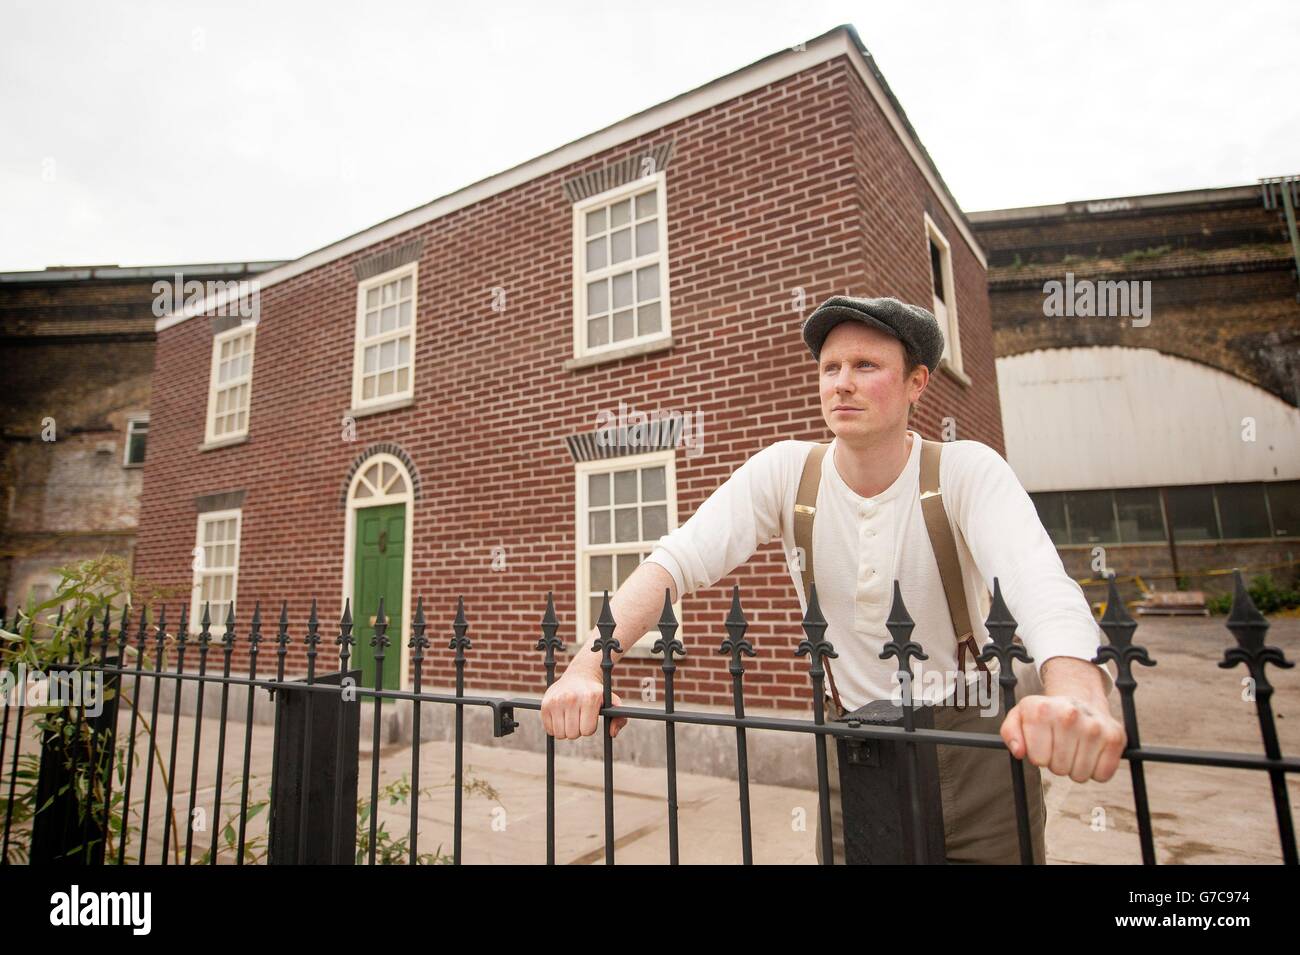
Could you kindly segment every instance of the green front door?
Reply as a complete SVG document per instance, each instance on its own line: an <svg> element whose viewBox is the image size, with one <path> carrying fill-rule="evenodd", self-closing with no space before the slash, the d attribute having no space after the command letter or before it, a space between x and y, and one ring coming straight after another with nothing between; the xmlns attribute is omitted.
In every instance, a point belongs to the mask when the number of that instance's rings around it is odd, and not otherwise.
<svg viewBox="0 0 1300 955"><path fill-rule="evenodd" d="M385 649L383 689L399 689L399 674L404 638L401 618L405 545L405 504L396 504L360 509L356 513L355 554L352 611L356 641L352 666L362 669L362 686L375 686L374 650L370 645L380 596L383 597L389 644Z"/></svg>

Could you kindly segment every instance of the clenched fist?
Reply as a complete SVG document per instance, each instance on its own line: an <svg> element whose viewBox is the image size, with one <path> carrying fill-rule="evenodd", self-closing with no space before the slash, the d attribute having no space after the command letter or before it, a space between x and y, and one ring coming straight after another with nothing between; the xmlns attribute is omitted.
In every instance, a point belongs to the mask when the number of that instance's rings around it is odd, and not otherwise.
<svg viewBox="0 0 1300 955"><path fill-rule="evenodd" d="M543 697L541 711L544 728L548 734L559 739L574 739L596 733L604 692L602 679L582 670L570 666L563 676L548 688ZM613 719L610 728L610 736L614 738L627 722L626 716ZM621 705L621 698L611 691L611 703L615 706Z"/></svg>

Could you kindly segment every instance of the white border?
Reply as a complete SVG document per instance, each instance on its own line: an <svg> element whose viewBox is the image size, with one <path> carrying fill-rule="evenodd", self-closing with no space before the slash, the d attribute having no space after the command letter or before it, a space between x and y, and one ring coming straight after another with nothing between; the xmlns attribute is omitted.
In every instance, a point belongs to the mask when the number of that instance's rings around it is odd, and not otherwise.
<svg viewBox="0 0 1300 955"><path fill-rule="evenodd" d="M203 530L205 523L234 517L236 521L234 570L231 590L230 605L238 614L237 593L242 537L242 508L233 508L199 513L196 525L195 549L203 547ZM202 631L198 620L201 610L201 573L198 567L193 567L193 577L189 623L188 629L191 634L197 634ZM211 633L218 636L224 633L225 623L224 619L210 621ZM198 555L191 553L192 564ZM204 551L204 563L206 566L206 551Z"/></svg>
<svg viewBox="0 0 1300 955"><path fill-rule="evenodd" d="M847 27L839 27L808 43L803 50L785 50L535 158L494 175L261 274L258 279L261 290L410 231L422 225L613 148L845 54L937 198L981 265L987 269L986 257L948 193L941 184L879 84ZM202 300L157 320L154 328L159 332L225 303L225 293L220 291L212 301Z"/></svg>
<svg viewBox="0 0 1300 955"><path fill-rule="evenodd" d="M410 649L407 645L410 635L412 553L414 549L413 532L413 485L411 475L403 462L392 454L381 452L370 456L358 467L349 484L347 496L344 561L340 606L340 615L345 602L353 598L354 559L356 511L367 508L401 503L405 505L405 535L401 617L403 633L398 634L388 633L389 638L400 647L400 690L408 690L411 686L408 674ZM375 462L386 462L395 466L405 481L406 493L399 495L391 494L357 500L354 495L363 475ZM353 605L352 612L354 624L364 610Z"/></svg>
<svg viewBox="0 0 1300 955"><path fill-rule="evenodd" d="M587 476L593 472L606 472L646 467L661 464L665 467L668 524L667 533L672 533L677 527L677 499L676 490L675 449L663 449L644 453L575 463L575 644L575 651L581 651L597 622L587 620L588 610L589 577L586 556L588 530L587 511ZM630 647L624 647L622 653L635 649L647 651L659 637L658 627L653 627ZM681 593L672 607L680 626L674 639L682 639L682 624ZM652 552L656 545L651 543L644 548Z"/></svg>
<svg viewBox="0 0 1300 955"><path fill-rule="evenodd" d="M251 405L256 343L256 324L240 324L213 336L207 409L205 424L205 443L223 442L247 436L251 427ZM240 432L227 432L219 437L214 434L218 368L219 364L220 346L225 340L234 338L245 333L250 334L248 385L248 406L245 410L245 428Z"/></svg>
<svg viewBox="0 0 1300 955"><path fill-rule="evenodd" d="M126 418L126 436L123 449L122 466L126 468L143 468L144 461L134 463L129 461L130 445L132 433L132 425L138 423L148 424L150 419L148 411L128 414ZM147 439L146 441L146 456L147 454ZM146 440L148 432L146 428Z"/></svg>
<svg viewBox="0 0 1300 955"><path fill-rule="evenodd" d="M573 245L574 359L597 355L627 347L645 344L670 338L671 332L667 230L666 178L663 170L653 173L573 204ZM655 254L660 270L660 292L661 330L653 334L615 341L592 348L585 348L586 299L585 242L584 216L591 210L615 202L621 198L643 192L650 185L655 185L658 226L658 250ZM622 271L613 274L608 266L601 270L607 276L633 272L635 306L635 271L652 263L648 261L639 266L624 268L639 257L634 256L625 263L618 263ZM630 226L635 233L636 216L634 207ZM612 317L613 307L611 291L610 313Z"/></svg>
<svg viewBox="0 0 1300 955"><path fill-rule="evenodd" d="M354 344L354 355L352 385L352 410L360 410L413 397L416 365L416 331L419 296L418 281L418 261L413 261L358 283ZM368 290L387 284L409 274L412 279L411 317L408 329L410 340L410 365L407 390L367 399L362 398L365 302L365 295ZM391 333L385 333L394 341L404 336Z"/></svg>
<svg viewBox="0 0 1300 955"><path fill-rule="evenodd" d="M946 323L945 334L949 347L949 353L944 359L953 370L962 373L963 367L954 274L950 244L928 213L923 213L925 230L924 258L932 274L931 257L929 251L929 241L932 237L941 249L942 281L945 295ZM931 296L933 299L933 275L931 274Z"/></svg>

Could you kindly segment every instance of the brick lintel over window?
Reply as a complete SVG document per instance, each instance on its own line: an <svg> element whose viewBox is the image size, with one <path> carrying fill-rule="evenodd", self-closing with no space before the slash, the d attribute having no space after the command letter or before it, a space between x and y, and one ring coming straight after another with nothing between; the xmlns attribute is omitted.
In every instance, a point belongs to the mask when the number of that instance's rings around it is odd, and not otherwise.
<svg viewBox="0 0 1300 955"><path fill-rule="evenodd" d="M241 508L245 495L245 489L203 495L195 498L196 512L203 513Z"/></svg>
<svg viewBox="0 0 1300 955"><path fill-rule="evenodd" d="M574 203L668 168L673 148L673 139L649 148L640 150L602 168L589 171L566 180L563 184L564 191L570 202Z"/></svg>
<svg viewBox="0 0 1300 955"><path fill-rule="evenodd" d="M355 277L360 282L418 260L422 254L423 239L419 238L355 262L353 266Z"/></svg>
<svg viewBox="0 0 1300 955"><path fill-rule="evenodd" d="M674 448L683 433L684 419L679 415L663 418L656 418L646 422L638 429L636 422L621 428L612 426L565 437L565 442L574 461L579 462L614 458L654 451Z"/></svg>

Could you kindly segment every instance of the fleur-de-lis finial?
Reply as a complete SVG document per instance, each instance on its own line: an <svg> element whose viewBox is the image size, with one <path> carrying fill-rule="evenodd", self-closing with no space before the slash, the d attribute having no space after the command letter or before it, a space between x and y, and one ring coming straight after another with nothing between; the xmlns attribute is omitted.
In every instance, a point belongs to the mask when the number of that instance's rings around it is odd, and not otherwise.
<svg viewBox="0 0 1300 955"><path fill-rule="evenodd" d="M1007 607L1001 592L999 578L995 576L992 599L988 616L985 623L992 640L975 659L985 663L994 658L998 659L1000 667L999 682L1005 697L1008 711L1014 703L1017 679L1012 661L1034 662L1023 645L1013 642L1017 623Z"/></svg>
<svg viewBox="0 0 1300 955"><path fill-rule="evenodd" d="M820 609L815 582L811 582L807 610L801 623L807 636L798 646L795 652L797 656L809 655L809 672L815 681L824 677L825 673L823 658L837 659L838 655L830 642L824 638L828 625Z"/></svg>
<svg viewBox="0 0 1300 955"><path fill-rule="evenodd" d="M466 635L468 628L468 622L465 616L464 610L463 595L459 595L458 599L457 612L453 625L454 635L449 644L449 649L456 650L456 661L464 662L464 650L473 648L471 641Z"/></svg>
<svg viewBox="0 0 1300 955"><path fill-rule="evenodd" d="M674 657L686 655L683 644L674 636L679 626L672 604L670 588L665 587L665 596L660 619L657 625L661 636L652 644L651 652L663 655L662 669L667 673L675 669Z"/></svg>
<svg viewBox="0 0 1300 955"><path fill-rule="evenodd" d="M732 602L725 625L729 635L720 643L719 654L731 654L729 670L734 676L744 672L743 662L741 658L742 654L754 657L756 653L750 642L745 639L748 623L741 607L738 584L733 584Z"/></svg>
<svg viewBox="0 0 1300 955"><path fill-rule="evenodd" d="M1119 593L1114 572L1107 574L1107 592L1106 609L1100 621L1100 627L1106 636L1108 643L1098 648L1092 662L1099 665L1108 661L1115 661L1119 675L1114 685L1122 691L1137 686L1132 670L1135 663L1150 667L1157 664L1150 658L1146 648L1132 643L1132 638L1138 624L1128 612Z"/></svg>
<svg viewBox="0 0 1300 955"><path fill-rule="evenodd" d="M1220 668L1232 668L1241 662L1246 665L1255 684L1256 699L1262 697L1266 700L1273 690L1265 674L1265 666L1269 663L1286 670L1295 665L1286 659L1282 649L1263 643L1270 625L1255 605L1247 589L1239 569L1234 569L1234 593L1226 625L1239 645L1226 649L1223 660L1218 664Z"/></svg>
<svg viewBox="0 0 1300 955"><path fill-rule="evenodd" d="M407 646L414 651L413 658L422 659L424 650L429 646L429 641L425 635L427 624L422 604L422 596L419 595L413 621L411 635Z"/></svg>
<svg viewBox="0 0 1300 955"><path fill-rule="evenodd" d="M598 618L597 625L599 636L593 641L592 652L598 652L602 654L602 669L612 669L613 663L611 655L614 651L623 652L619 642L613 635L616 625L609 602L609 591L605 590L600 614Z"/></svg>
<svg viewBox="0 0 1300 955"><path fill-rule="evenodd" d="M894 579L892 602L886 626L891 635L891 640L885 643L879 657L883 659L895 658L898 662L897 671L900 682L903 705L910 707L913 701L912 690L912 675L911 659L924 660L930 659L920 644L910 639L915 624L904 604L899 581Z"/></svg>
<svg viewBox="0 0 1300 955"><path fill-rule="evenodd" d="M255 657L259 651L259 645L263 638L261 632L260 599L255 602L255 608L250 623L249 642L250 646L249 649L250 657Z"/></svg>
<svg viewBox="0 0 1300 955"><path fill-rule="evenodd" d="M547 606L541 624L543 635L536 644L535 649L544 651L544 662L548 672L548 681L553 675L553 670L555 663L555 654L563 650L564 645L557 635L559 623L555 610L553 599L553 592L548 591L547 600Z"/></svg>
<svg viewBox="0 0 1300 955"><path fill-rule="evenodd" d="M380 660L384 655L385 649L391 644L387 636L388 621L384 611L384 597L381 593L378 602L378 606L370 644L375 650L375 657Z"/></svg>
<svg viewBox="0 0 1300 955"><path fill-rule="evenodd" d="M235 617L233 601L228 605L225 626L225 631L222 636L222 640L224 647L224 653L229 654L233 649L235 641Z"/></svg>
<svg viewBox="0 0 1300 955"><path fill-rule="evenodd" d="M350 597L345 599L345 603L339 623L339 634L335 641L339 648L340 670L346 672L348 668L348 663L351 654L349 649L355 644L355 638L353 634L353 622L350 610Z"/></svg>
<svg viewBox="0 0 1300 955"><path fill-rule="evenodd" d="M319 622L316 599L313 597L309 614L307 632L305 638L305 642L309 648L308 653L313 653L320 640L319 631Z"/></svg>

